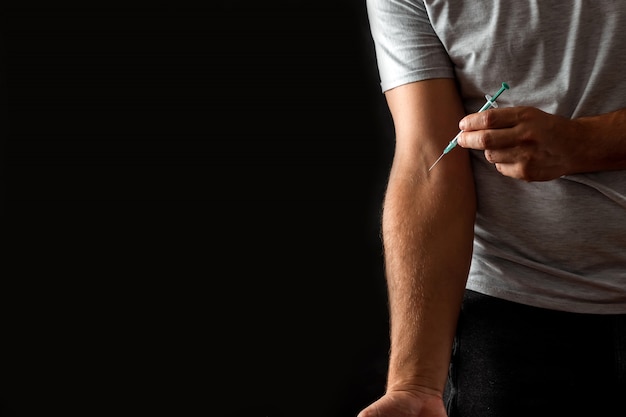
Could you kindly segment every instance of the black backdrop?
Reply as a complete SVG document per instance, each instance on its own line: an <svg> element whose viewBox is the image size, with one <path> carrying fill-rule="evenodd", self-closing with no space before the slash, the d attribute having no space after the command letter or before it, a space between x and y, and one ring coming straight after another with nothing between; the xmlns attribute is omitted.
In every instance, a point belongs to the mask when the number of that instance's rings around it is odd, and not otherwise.
<svg viewBox="0 0 626 417"><path fill-rule="evenodd" d="M277 417L282 416L352 416L383 392L387 341L387 314L379 231L379 213L393 145L391 124L379 86L363 0L216 2L209 6L4 7L2 33L4 263L5 300L2 411L6 416L124 414L145 415L156 412L172 415Z"/></svg>

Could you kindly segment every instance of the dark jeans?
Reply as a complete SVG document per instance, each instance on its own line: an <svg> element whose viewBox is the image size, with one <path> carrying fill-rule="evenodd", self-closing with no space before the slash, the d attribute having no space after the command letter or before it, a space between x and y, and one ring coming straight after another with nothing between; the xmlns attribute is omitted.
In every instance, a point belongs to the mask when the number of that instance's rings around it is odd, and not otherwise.
<svg viewBox="0 0 626 417"><path fill-rule="evenodd" d="M626 315L589 315L561 312L527 306L467 291L463 304L454 345L445 397L449 417L578 416L626 416Z"/></svg>

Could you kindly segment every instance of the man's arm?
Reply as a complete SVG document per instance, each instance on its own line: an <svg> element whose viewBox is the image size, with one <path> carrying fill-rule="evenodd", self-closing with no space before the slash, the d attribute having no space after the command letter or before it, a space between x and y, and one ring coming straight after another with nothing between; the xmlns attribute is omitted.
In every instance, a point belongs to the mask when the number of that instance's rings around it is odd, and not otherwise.
<svg viewBox="0 0 626 417"><path fill-rule="evenodd" d="M564 175L598 171L619 170L626 169L626 108L602 115L572 119L550 114L533 107L511 107L513 108L492 109L481 113L469 115L460 122L459 127L465 132L460 136L458 144L463 147L483 150L488 161L495 164L497 169L504 175L528 181L542 181L554 179Z"/></svg>
<svg viewBox="0 0 626 417"><path fill-rule="evenodd" d="M450 151L432 172L427 170L458 131L458 122L465 114L453 79L434 79L404 85L385 92L395 127L396 146L383 207L382 228L391 321L391 346L387 387L387 393L395 391L414 391L442 396L449 364L452 343L469 268L471 256L476 203L473 179L467 150L461 148Z"/></svg>
<svg viewBox="0 0 626 417"><path fill-rule="evenodd" d="M586 138L585 146L581 146L581 153L576 164L571 168L572 173L611 170L621 170L626 169L626 108L599 116L578 118L572 121L580 127L579 138Z"/></svg>

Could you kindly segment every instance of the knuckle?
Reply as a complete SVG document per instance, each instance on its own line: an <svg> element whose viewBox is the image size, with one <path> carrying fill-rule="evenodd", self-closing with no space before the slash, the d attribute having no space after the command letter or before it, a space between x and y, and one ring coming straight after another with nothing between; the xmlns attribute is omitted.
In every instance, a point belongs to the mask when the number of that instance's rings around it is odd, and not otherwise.
<svg viewBox="0 0 626 417"><path fill-rule="evenodd" d="M535 170L531 168L530 164L526 163L520 163L522 164L518 164L518 178L519 178L527 182L529 182L533 181L537 179L536 175Z"/></svg>
<svg viewBox="0 0 626 417"><path fill-rule="evenodd" d="M485 149L489 148L492 146L493 140L491 133L489 131L485 131L478 136L477 141L480 148Z"/></svg>
<svg viewBox="0 0 626 417"><path fill-rule="evenodd" d="M530 109L527 107L521 107L519 111L517 114L518 120L523 121L528 119L528 117Z"/></svg>
<svg viewBox="0 0 626 417"><path fill-rule="evenodd" d="M529 107L525 106L527 107L522 107L518 113L517 112L518 122L520 123L524 123L530 121L534 116L534 114L536 109L532 107Z"/></svg>
<svg viewBox="0 0 626 417"><path fill-rule="evenodd" d="M519 174L519 178L522 180L526 182L530 182L533 181L533 178L528 171L524 170L522 170Z"/></svg>
<svg viewBox="0 0 626 417"><path fill-rule="evenodd" d="M496 112L490 111L486 111L481 113L482 120L481 121L484 126L489 127L495 122Z"/></svg>
<svg viewBox="0 0 626 417"><path fill-rule="evenodd" d="M522 131L519 136L519 140L523 143L527 145L527 146L536 142L535 136L533 131L529 129Z"/></svg>

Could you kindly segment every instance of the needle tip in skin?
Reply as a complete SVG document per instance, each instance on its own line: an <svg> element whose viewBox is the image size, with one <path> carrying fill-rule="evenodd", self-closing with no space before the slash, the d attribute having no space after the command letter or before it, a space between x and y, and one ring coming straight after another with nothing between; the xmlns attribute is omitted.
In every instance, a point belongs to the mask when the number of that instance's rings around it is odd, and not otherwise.
<svg viewBox="0 0 626 417"><path fill-rule="evenodd" d="M440 156L435 162L429 169L428 171L430 172L433 168L441 159L444 155L445 153L441 154Z"/></svg>

